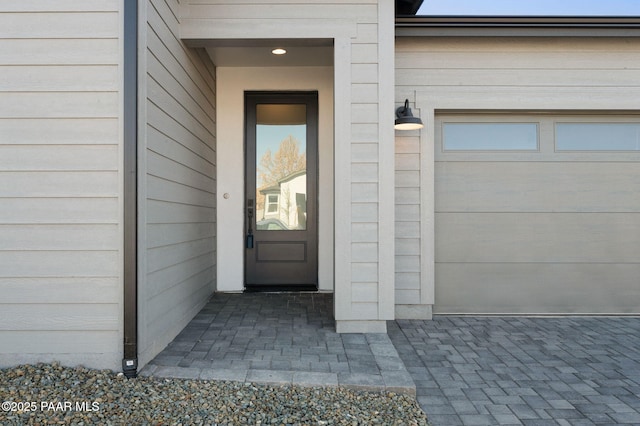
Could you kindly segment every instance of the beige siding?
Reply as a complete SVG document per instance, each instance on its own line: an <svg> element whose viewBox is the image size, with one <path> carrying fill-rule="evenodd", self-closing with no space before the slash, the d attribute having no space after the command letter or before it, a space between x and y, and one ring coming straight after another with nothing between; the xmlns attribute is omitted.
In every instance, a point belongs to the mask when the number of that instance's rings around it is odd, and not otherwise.
<svg viewBox="0 0 640 426"><path fill-rule="evenodd" d="M379 207L378 136L377 131L369 138L360 139L358 133L352 128L352 146L364 142L364 146L358 147L358 153L371 159L351 158L351 213L352 232L351 237L351 290L352 312L356 317L377 319L378 287L380 276L378 269L379 241ZM378 115L378 59L377 32L367 35L363 35L362 28L378 22L377 5L373 4L360 6L344 5L362 16L357 20L358 38L352 39L351 58L351 71L352 75L351 88L351 116L352 124L356 129L371 126L377 127ZM369 257L360 252L364 244L368 247ZM367 289L372 293L366 293L363 289Z"/></svg>
<svg viewBox="0 0 640 426"><path fill-rule="evenodd" d="M420 304L420 293L421 289L419 264L421 255L420 240L420 146L418 135L401 135L408 132L398 132L395 141L395 246L395 293L397 305L411 305Z"/></svg>
<svg viewBox="0 0 640 426"><path fill-rule="evenodd" d="M68 0L57 2L7 1L0 6L0 156L0 332L0 366L28 362L51 361L105 368L119 368L122 348L121 303L121 201L119 197L121 159L120 150L121 10L121 2L117 0L89 2Z"/></svg>
<svg viewBox="0 0 640 426"><path fill-rule="evenodd" d="M596 114L604 111L635 110L640 93L638 53L640 49L634 38L509 38L398 38L396 42L396 103L408 98L427 126L418 134L396 138L396 223L401 224L400 217L420 219L421 270L416 272L406 245L397 243L396 296L400 300L416 288L434 304L434 312L634 312L638 305L637 275L639 242L637 190L638 154L608 153L575 153L559 155L550 144L542 145L538 153L442 153L435 117L439 110L475 112L498 110ZM408 157L402 148L420 142L420 161ZM404 188L417 182L411 172L419 174L419 195ZM404 211L406 200L420 200L420 207ZM554 136L552 127L546 127L543 139ZM431 253L427 240L435 240L435 249ZM590 115L583 115L581 120L588 121Z"/></svg>
<svg viewBox="0 0 640 426"><path fill-rule="evenodd" d="M146 200L141 212L144 222L141 241L143 260L140 266L143 274L140 285L140 361L143 365L173 339L206 302L215 289L215 216L216 181L215 124L215 69L204 51L186 47L179 39L178 4L175 0L154 0L146 2L146 48L143 61L146 72L144 128L144 177L140 195Z"/></svg>

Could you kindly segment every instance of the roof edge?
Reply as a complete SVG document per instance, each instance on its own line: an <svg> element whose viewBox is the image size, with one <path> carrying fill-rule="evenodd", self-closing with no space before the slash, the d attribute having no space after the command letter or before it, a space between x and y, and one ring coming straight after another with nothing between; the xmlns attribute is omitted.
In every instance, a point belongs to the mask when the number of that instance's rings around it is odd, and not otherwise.
<svg viewBox="0 0 640 426"><path fill-rule="evenodd" d="M610 16L606 17L594 16L417 16L413 17L401 16L396 18L396 25L395 36L400 37L635 37L640 37L640 17Z"/></svg>
<svg viewBox="0 0 640 426"><path fill-rule="evenodd" d="M600 28L623 29L640 29L640 17L616 16L499 16L397 16L395 21L396 27L403 28L415 27L434 28Z"/></svg>

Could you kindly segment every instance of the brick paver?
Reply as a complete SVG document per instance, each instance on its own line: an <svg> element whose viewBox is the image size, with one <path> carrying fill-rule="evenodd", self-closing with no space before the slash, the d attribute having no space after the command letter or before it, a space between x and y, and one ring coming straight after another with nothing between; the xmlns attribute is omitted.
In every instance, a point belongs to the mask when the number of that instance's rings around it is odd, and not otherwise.
<svg viewBox="0 0 640 426"><path fill-rule="evenodd" d="M433 425L603 425L640 424L640 318L630 317L607 318L603 317L527 318L519 317L455 317L437 316L431 321L398 321L389 323L389 334L415 383L419 402Z"/></svg>
<svg viewBox="0 0 640 426"><path fill-rule="evenodd" d="M333 316L333 295L320 293L246 293L242 294L216 294L204 308L168 346L139 373L154 376L230 380L269 383L293 383L310 386L342 386L370 390L387 390L415 395L415 385L387 334L336 334Z"/></svg>
<svg viewBox="0 0 640 426"><path fill-rule="evenodd" d="M401 320L388 322L389 334L336 334L332 295L316 293L249 294L216 294L173 342L141 371L141 375L320 386L343 386L371 390L387 390L414 394L433 425L640 425L640 317L572 317L556 318L436 316L430 321Z"/></svg>

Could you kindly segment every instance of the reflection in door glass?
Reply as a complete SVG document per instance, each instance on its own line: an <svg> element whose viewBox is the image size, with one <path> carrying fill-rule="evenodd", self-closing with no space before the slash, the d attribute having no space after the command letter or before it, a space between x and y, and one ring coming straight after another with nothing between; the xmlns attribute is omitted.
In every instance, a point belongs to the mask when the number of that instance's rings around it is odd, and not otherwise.
<svg viewBox="0 0 640 426"><path fill-rule="evenodd" d="M307 218L306 204L307 200L306 169L306 104L258 104L257 108L256 141L256 230L305 230Z"/></svg>

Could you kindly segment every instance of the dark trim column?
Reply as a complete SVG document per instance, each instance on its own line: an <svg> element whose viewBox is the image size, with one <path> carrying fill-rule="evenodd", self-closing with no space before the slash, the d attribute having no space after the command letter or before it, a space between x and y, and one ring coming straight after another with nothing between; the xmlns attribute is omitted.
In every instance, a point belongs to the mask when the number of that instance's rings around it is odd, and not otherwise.
<svg viewBox="0 0 640 426"><path fill-rule="evenodd" d="M123 252L124 256L124 345L122 366L124 375L129 378L136 377L138 364L137 353L137 224L138 217L137 194L137 134L138 130L137 121L138 117L137 92L138 18L138 0L124 0L124 49L123 68L124 80L123 91L124 113L123 121L124 131L124 214L123 220L124 240Z"/></svg>

